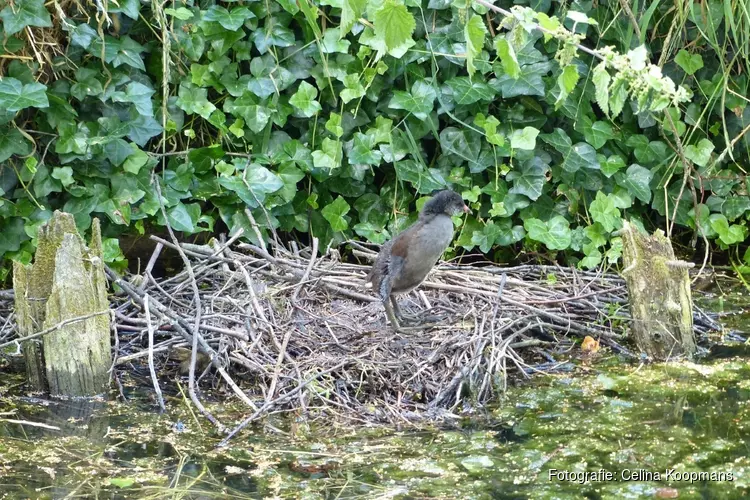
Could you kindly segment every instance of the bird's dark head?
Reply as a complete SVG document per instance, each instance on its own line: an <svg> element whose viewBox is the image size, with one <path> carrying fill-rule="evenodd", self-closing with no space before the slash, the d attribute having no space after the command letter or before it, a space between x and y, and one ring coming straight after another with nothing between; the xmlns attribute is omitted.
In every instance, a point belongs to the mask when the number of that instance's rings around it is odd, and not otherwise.
<svg viewBox="0 0 750 500"><path fill-rule="evenodd" d="M459 194L451 190L444 190L435 193L433 197L424 204L421 214L423 216L438 215L443 214L451 216L461 213L470 213L470 210Z"/></svg>

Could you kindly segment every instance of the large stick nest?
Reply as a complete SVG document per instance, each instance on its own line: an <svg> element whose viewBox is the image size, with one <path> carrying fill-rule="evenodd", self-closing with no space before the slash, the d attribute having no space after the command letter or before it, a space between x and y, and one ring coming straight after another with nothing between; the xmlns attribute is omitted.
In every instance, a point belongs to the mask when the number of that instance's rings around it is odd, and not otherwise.
<svg viewBox="0 0 750 500"><path fill-rule="evenodd" d="M277 246L274 255L252 245L182 245L180 253L190 261L190 268L168 279L156 280L150 270L163 245L175 247L162 239L144 274L128 281L111 276L126 292L117 306L118 365L147 360L148 338L143 302L148 295L155 338L153 350L158 370L168 362L168 352L190 344L197 319L200 350L213 360L214 373L254 410L248 422L276 409L303 410L323 407L351 418L392 422L445 415L463 401L476 405L488 402L503 391L509 371L524 374L560 367L577 338L591 336L620 354L634 356L621 345L629 319L624 280L616 275L549 266L501 267L440 263L417 291L399 299L403 309L415 312L430 306L448 317L429 329L401 334L388 329L381 302L366 288L364 278L370 266L343 262L335 248L318 258L317 247L291 251ZM705 334L717 325L697 308L694 321L698 334ZM350 241L353 254L365 262L375 257L375 251ZM200 317L196 319L196 290L200 304Z"/></svg>

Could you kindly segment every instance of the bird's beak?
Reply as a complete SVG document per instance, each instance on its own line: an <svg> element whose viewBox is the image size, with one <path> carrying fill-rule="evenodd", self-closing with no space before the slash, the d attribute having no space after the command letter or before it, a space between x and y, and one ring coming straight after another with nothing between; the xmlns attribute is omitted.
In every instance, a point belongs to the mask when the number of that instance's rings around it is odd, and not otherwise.
<svg viewBox="0 0 750 500"><path fill-rule="evenodd" d="M464 213L470 214L471 212L471 211L467 205L464 205L463 209Z"/></svg>

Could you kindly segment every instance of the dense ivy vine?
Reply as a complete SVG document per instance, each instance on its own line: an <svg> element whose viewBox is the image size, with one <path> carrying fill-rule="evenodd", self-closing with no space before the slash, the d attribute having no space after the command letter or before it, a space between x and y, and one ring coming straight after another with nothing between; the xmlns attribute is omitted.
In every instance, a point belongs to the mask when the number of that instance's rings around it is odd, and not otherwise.
<svg viewBox="0 0 750 500"><path fill-rule="evenodd" d="M381 243L413 219L423 196L448 185L460 191L475 213L460 220L459 247L484 251L510 246L561 252L584 268L617 261L621 251L617 230L624 216L649 229L672 221L728 249L745 241L750 203L745 182L750 146L748 98L748 20L732 18L721 2L688 3L683 16L659 0L623 10L620 1L556 3L534 0L498 15L485 1L457 0L283 0L155 2L128 0L90 3L0 0L3 40L0 58L0 257L29 261L38 227L58 208L73 213L80 228L87 229L93 216L104 216L108 260L122 260L116 238L124 230L146 231L145 222L163 226L162 203L172 228L188 234L213 230L217 221L255 238L245 210L248 206L261 229L314 234L325 244L358 237ZM161 182L161 204L152 180Z"/></svg>

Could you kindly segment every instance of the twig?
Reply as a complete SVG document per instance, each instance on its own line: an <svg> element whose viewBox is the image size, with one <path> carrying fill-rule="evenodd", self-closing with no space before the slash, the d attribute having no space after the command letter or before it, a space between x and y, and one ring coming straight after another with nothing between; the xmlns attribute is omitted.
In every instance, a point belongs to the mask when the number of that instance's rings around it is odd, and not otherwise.
<svg viewBox="0 0 750 500"><path fill-rule="evenodd" d="M154 365L154 329L152 324L149 303L149 296L147 293L144 297L144 308L148 331L148 363L152 381L159 405L162 413L166 410Z"/></svg>
<svg viewBox="0 0 750 500"><path fill-rule="evenodd" d="M44 336L70 324L86 320L90 318L102 315L109 315L110 313L109 309L92 313L64 320L51 327L48 328L37 333L13 340L0 344L0 349L4 348L10 345L18 344L39 338Z"/></svg>

